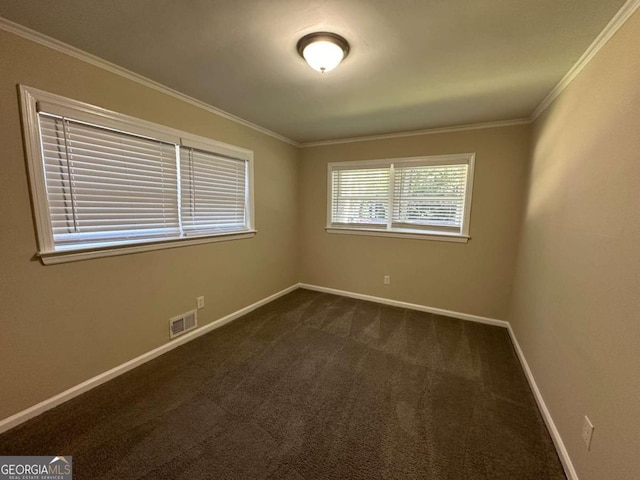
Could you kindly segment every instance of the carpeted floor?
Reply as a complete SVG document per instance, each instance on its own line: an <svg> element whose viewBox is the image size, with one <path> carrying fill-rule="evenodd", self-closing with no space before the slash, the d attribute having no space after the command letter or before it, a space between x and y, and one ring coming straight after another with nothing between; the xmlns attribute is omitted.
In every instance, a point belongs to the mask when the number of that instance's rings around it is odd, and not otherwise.
<svg viewBox="0 0 640 480"><path fill-rule="evenodd" d="M545 480L566 479L505 329L300 289L72 400L0 436L0 455L73 455L74 479L284 479L316 479Z"/></svg>

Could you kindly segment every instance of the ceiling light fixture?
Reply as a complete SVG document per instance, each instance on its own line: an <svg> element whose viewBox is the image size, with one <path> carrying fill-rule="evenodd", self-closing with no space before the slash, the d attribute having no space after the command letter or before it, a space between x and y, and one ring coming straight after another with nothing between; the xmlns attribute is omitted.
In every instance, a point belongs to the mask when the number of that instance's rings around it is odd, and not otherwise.
<svg viewBox="0 0 640 480"><path fill-rule="evenodd" d="M297 46L298 53L304 58L311 68L322 73L328 72L336 68L349 52L349 44L344 38L336 34L327 32L316 32L304 36L298 41Z"/></svg>

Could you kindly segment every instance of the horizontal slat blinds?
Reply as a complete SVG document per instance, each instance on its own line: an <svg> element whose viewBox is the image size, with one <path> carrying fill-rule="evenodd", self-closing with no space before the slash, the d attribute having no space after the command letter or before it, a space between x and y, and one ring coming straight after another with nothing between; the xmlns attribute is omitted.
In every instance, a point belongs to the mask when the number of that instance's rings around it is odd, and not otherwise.
<svg viewBox="0 0 640 480"><path fill-rule="evenodd" d="M432 230L461 231L464 216L466 187L468 168L467 164L447 165L396 166L394 170L393 209L392 226L396 228L416 228L425 227Z"/></svg>
<svg viewBox="0 0 640 480"><path fill-rule="evenodd" d="M46 187L55 249L89 247L135 240L161 238L179 236L178 186L175 145L63 118L40 113L39 118Z"/></svg>
<svg viewBox="0 0 640 480"><path fill-rule="evenodd" d="M329 163L329 212L328 231L334 231L369 230L368 234L376 235L380 233L369 231L373 229L394 234L422 234L425 238L442 237L461 237L463 242L468 239L475 153L348 162Z"/></svg>
<svg viewBox="0 0 640 480"><path fill-rule="evenodd" d="M20 95L25 131L25 146L38 243L38 254L45 264L71 261L165 248L253 237L253 151L34 89L20 86Z"/></svg>
<svg viewBox="0 0 640 480"><path fill-rule="evenodd" d="M389 185L390 171L388 166L380 168L340 169L332 170L331 224L336 225L351 225L366 226L376 228L382 228L386 227L388 217Z"/></svg>
<svg viewBox="0 0 640 480"><path fill-rule="evenodd" d="M219 232L248 230L247 219L247 161L218 155L192 148L180 147L182 229L185 235L200 235L212 232Z"/></svg>

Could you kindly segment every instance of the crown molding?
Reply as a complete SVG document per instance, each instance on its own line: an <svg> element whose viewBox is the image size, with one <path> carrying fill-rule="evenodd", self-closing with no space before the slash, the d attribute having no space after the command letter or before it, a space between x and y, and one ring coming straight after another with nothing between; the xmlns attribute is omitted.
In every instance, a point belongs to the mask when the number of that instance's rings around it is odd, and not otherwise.
<svg viewBox="0 0 640 480"><path fill-rule="evenodd" d="M505 127L528 124L532 121L528 118L472 124L447 127L442 127L413 131L355 137L332 140L328 140L311 142L305 142L300 144L301 148L322 146L349 143L398 138L436 134L450 133L481 129Z"/></svg>
<svg viewBox="0 0 640 480"><path fill-rule="evenodd" d="M68 55L178 99L214 114L262 133L294 146L302 148L417 136L424 135L450 133L481 129L496 128L528 124L533 123L569 85L600 50L640 7L640 0L628 0L621 8L573 66L543 100L528 118L428 129L413 131L374 135L308 142L298 142L194 98L79 49L4 18L0 16L0 29L17 35L44 46Z"/></svg>
<svg viewBox="0 0 640 480"><path fill-rule="evenodd" d="M16 35L75 58L165 94L200 108L221 117L257 131L297 147L300 147L300 143L211 105L187 95L101 58L38 32L4 18L0 16L0 29Z"/></svg>
<svg viewBox="0 0 640 480"><path fill-rule="evenodd" d="M535 121L549 106L569 85L594 57L607 43L635 12L640 6L640 0L628 0L616 14L573 66L544 99L534 111L531 115L530 120Z"/></svg>
<svg viewBox="0 0 640 480"><path fill-rule="evenodd" d="M222 117L297 147L307 147L392 138L396 138L429 134L456 132L470 130L518 125L529 123L530 119L522 119L448 127L428 129L424 130L375 135L314 142L298 142L192 97L89 53L0 16L0 29L16 35L75 58L168 95Z"/></svg>

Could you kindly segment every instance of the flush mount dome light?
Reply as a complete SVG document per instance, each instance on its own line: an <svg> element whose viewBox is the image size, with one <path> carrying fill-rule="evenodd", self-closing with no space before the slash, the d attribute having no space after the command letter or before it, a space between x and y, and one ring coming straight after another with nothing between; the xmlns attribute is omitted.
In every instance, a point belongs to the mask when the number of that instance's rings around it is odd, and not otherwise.
<svg viewBox="0 0 640 480"><path fill-rule="evenodd" d="M349 51L349 44L344 38L336 34L327 32L316 32L304 36L298 41L297 46L298 53L304 58L311 68L322 73L328 72L336 68L347 55Z"/></svg>

